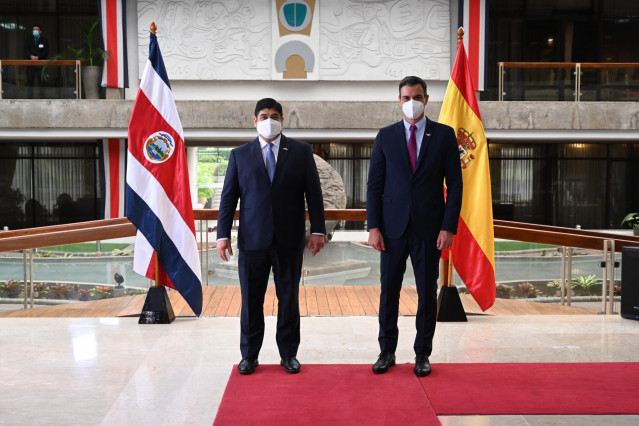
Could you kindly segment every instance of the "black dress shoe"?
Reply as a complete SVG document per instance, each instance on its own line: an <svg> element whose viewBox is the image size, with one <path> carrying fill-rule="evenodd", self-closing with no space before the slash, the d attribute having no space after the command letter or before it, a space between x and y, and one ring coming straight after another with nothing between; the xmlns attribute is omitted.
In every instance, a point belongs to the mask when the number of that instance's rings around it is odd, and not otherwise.
<svg viewBox="0 0 639 426"><path fill-rule="evenodd" d="M414 371L415 375L419 377L423 377L428 376L431 372L431 368L428 356L424 355L417 355L415 359L415 364Z"/></svg>
<svg viewBox="0 0 639 426"><path fill-rule="evenodd" d="M293 356L289 357L285 358L287 359L281 359L280 365L284 367L284 370L288 373L295 374L300 372L301 366L298 360Z"/></svg>
<svg viewBox="0 0 639 426"><path fill-rule="evenodd" d="M238 365L238 372L243 375L245 375L252 374L259 365L257 358L253 359L254 358L243 358Z"/></svg>
<svg viewBox="0 0 639 426"><path fill-rule="evenodd" d="M394 353L386 352L381 352L376 363L372 367L372 369L375 374L379 374L386 373L390 367L394 366L396 358Z"/></svg>

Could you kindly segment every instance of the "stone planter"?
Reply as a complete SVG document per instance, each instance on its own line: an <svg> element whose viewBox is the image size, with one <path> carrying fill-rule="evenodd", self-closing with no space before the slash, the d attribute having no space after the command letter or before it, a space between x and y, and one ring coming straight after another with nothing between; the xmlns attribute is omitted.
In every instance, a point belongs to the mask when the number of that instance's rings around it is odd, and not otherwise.
<svg viewBox="0 0 639 426"><path fill-rule="evenodd" d="M82 85L85 99L100 99L100 87L99 87L101 75L102 67L100 66L82 66Z"/></svg>

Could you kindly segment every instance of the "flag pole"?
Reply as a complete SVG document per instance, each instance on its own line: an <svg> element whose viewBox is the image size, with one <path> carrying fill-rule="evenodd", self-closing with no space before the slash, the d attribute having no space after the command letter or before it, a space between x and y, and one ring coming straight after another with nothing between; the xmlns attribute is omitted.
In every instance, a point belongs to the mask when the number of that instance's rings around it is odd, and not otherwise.
<svg viewBox="0 0 639 426"><path fill-rule="evenodd" d="M159 276L159 260L157 251L154 250L155 268L155 287L160 287ZM155 35L157 30L157 26L153 20L150 26L150 32Z"/></svg>
<svg viewBox="0 0 639 426"><path fill-rule="evenodd" d="M154 250L155 270L155 287L160 287L159 276L159 259L157 251Z"/></svg>
<svg viewBox="0 0 639 426"><path fill-rule="evenodd" d="M450 260L447 258L441 258L440 265L440 279L441 287L447 287L448 281L448 271L449 273L448 267Z"/></svg>
<svg viewBox="0 0 639 426"><path fill-rule="evenodd" d="M452 285L453 277L453 256L452 247L448 249L448 257L441 260L440 270L441 278L441 287L437 301L437 322L468 322L459 293L456 287ZM458 43L462 41L464 32L462 26L457 31L458 37Z"/></svg>
<svg viewBox="0 0 639 426"><path fill-rule="evenodd" d="M445 273L443 275L442 286L443 287L452 287L453 275L453 259L452 246L449 250L449 254L448 258L443 262L446 269ZM458 37L458 41L462 41L464 33L463 27L459 27L457 33Z"/></svg>

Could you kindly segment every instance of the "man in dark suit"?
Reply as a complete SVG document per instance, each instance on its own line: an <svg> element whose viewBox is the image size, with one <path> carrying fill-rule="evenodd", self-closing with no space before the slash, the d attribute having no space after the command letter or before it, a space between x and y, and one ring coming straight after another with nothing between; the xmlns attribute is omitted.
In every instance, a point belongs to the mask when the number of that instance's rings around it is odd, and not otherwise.
<svg viewBox="0 0 639 426"><path fill-rule="evenodd" d="M427 376L431 371L429 360L436 323L438 266L441 251L450 247L456 233L462 198L462 177L457 140L452 128L432 121L424 116L424 108L428 100L425 83L421 78L412 76L403 79L399 86L399 100L404 116L403 120L380 130L374 143L369 170L367 197L367 225L369 232L369 244L381 253L380 267L381 275L381 290L379 310L379 341L381 352L373 368L373 373L384 373L395 364L395 353L398 337L398 317L400 293L408 255L412 262L418 295L418 309L416 317L415 362L414 372L418 376ZM444 180L447 186L447 198L445 201L443 190Z"/></svg>
<svg viewBox="0 0 639 426"><path fill-rule="evenodd" d="M319 177L310 145L280 134L284 118L281 105L273 99L267 97L257 102L253 121L259 136L251 142L233 150L230 156L219 208L217 252L227 262L226 252L232 255L230 236L233 217L239 198L240 214L238 236L238 266L242 298L241 319L241 347L242 359L238 366L239 374L251 374L259 364L258 355L262 345L264 333L263 307L270 270L273 270L278 307L276 340L285 372L296 373L300 372L300 364L296 357L300 340L299 285L301 274L303 251L305 246L315 255L323 248L325 231L324 209ZM305 217L305 198L308 206L311 229L310 239L306 244Z"/></svg>
<svg viewBox="0 0 639 426"><path fill-rule="evenodd" d="M25 39L25 54L27 59L32 60L42 60L47 59L49 51L49 45L47 39L42 36L42 31L39 25L34 25L31 34ZM38 82L41 99L43 96L42 83L41 79L42 67L31 66L27 66L26 70L28 93L28 98L33 98L33 92L35 83Z"/></svg>

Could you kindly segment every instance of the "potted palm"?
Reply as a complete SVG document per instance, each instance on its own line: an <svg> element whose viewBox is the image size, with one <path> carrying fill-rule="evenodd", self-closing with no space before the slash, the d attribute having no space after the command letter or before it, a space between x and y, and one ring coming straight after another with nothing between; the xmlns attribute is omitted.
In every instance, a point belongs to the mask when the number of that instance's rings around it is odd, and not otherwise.
<svg viewBox="0 0 639 426"><path fill-rule="evenodd" d="M73 55L75 59L83 61L82 74L82 84L86 99L97 99L100 97L99 86L103 61L109 60L109 53L96 45L95 38L95 33L99 23L97 20L92 24L84 29L85 40L85 46L77 50L71 46L66 47Z"/></svg>
<svg viewBox="0 0 639 426"><path fill-rule="evenodd" d="M50 59L48 63L43 68L42 73L43 79L46 79L46 71L47 67L51 61L56 60L63 59L67 56L71 59L83 61L82 71L82 86L86 99L100 99L100 93L99 88L103 61L109 60L109 52L97 46L96 39L96 32L99 23L96 19L91 25L84 27L84 46L79 48L71 46L67 46L68 55L56 55Z"/></svg>
<svg viewBox="0 0 639 426"><path fill-rule="evenodd" d="M630 213L623 219L621 223L621 227L625 227L632 228L633 230L633 235L638 236L639 236L639 213L634 212L636 213Z"/></svg>

